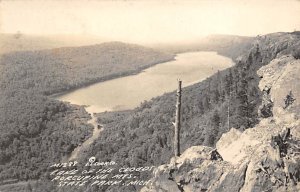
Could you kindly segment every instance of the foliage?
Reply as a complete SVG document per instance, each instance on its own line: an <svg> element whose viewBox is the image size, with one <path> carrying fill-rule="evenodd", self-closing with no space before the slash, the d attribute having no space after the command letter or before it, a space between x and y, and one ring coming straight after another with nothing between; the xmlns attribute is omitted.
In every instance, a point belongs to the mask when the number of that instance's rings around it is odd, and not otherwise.
<svg viewBox="0 0 300 192"><path fill-rule="evenodd" d="M291 90L284 100L285 104L284 109L288 108L289 106L293 104L293 102L297 99L295 99L293 94Z"/></svg>
<svg viewBox="0 0 300 192"><path fill-rule="evenodd" d="M296 49L292 52L292 56L296 59L300 59L300 49L298 49L300 48Z"/></svg>

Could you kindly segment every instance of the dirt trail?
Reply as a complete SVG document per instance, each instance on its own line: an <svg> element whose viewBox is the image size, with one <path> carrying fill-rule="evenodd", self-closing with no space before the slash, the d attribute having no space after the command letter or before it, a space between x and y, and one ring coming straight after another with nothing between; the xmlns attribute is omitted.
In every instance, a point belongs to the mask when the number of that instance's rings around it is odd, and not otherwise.
<svg viewBox="0 0 300 192"><path fill-rule="evenodd" d="M75 160L81 152L85 150L92 144L94 140L98 138L100 133L103 129L102 125L98 124L97 121L97 117L95 117L94 112L90 107L86 107L85 110L89 113L91 114L92 118L86 123L92 124L94 128L93 127L93 132L92 136L85 141L79 146L74 149L70 155L68 159L68 161Z"/></svg>

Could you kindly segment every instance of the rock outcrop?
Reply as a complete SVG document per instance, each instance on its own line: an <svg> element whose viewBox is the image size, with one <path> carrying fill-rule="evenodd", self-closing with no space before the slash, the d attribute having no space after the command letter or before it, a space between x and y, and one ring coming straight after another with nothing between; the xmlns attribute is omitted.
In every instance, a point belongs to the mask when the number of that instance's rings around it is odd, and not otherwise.
<svg viewBox="0 0 300 192"><path fill-rule="evenodd" d="M260 68L257 73L262 78L259 84L261 91L265 90L264 95L265 100L260 108L261 120L254 128L248 129L243 132L233 128L222 136L216 145L216 149L202 146L194 146L186 150L180 157L171 159L171 164L162 165L155 170L151 185L145 186L141 191L145 192L164 191L180 192L185 191L195 192L198 191L229 192L287 191L292 192L300 191L300 86L300 60L295 59L292 55L286 54L274 46L274 51L268 54L275 54L276 58L270 61L269 64ZM217 152L219 158L212 158L213 151ZM288 97L293 97L293 102L285 102Z"/></svg>

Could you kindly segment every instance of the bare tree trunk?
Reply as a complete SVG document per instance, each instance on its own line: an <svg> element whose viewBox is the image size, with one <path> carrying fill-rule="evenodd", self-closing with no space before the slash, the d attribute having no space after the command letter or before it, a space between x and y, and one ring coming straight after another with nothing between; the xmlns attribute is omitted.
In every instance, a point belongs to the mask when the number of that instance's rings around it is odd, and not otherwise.
<svg viewBox="0 0 300 192"><path fill-rule="evenodd" d="M177 97L176 108L176 113L175 126L174 143L174 151L175 157L178 156L180 156L180 131L181 121L180 123L181 115L181 86L182 82L179 78L178 81Z"/></svg>

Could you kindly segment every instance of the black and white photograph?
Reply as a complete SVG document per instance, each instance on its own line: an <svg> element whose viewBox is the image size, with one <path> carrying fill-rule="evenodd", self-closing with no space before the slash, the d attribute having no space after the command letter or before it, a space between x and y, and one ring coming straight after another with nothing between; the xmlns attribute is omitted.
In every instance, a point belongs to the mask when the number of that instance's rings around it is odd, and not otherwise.
<svg viewBox="0 0 300 192"><path fill-rule="evenodd" d="M0 192L300 192L300 0L0 0Z"/></svg>

